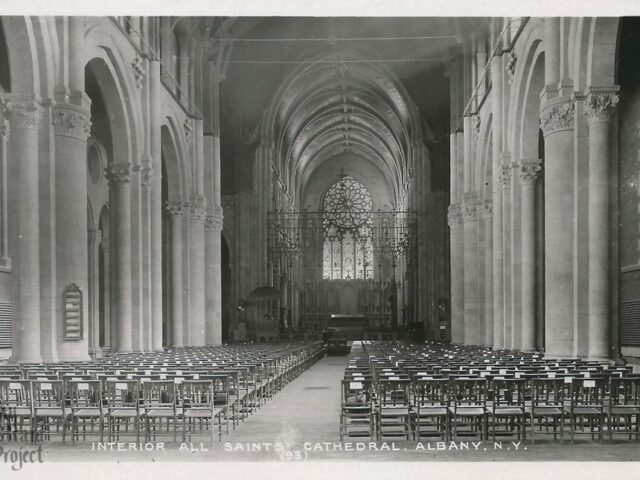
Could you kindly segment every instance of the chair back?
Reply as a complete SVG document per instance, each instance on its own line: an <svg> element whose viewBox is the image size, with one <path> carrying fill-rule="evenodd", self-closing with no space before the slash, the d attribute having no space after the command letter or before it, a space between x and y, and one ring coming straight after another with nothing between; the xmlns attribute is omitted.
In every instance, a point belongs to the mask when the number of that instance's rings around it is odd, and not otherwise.
<svg viewBox="0 0 640 480"><path fill-rule="evenodd" d="M64 384L62 380L48 381L50 380L34 380L32 382L33 402L34 408L63 408L65 399Z"/></svg>
<svg viewBox="0 0 640 480"><path fill-rule="evenodd" d="M448 406L448 397L449 383L448 379L440 378L435 378L415 377L413 386L414 398L414 405L427 406L439 406L444 407Z"/></svg>
<svg viewBox="0 0 640 480"><path fill-rule="evenodd" d="M484 378L454 378L450 380L450 391L451 393L450 402L456 410L459 407L474 407L485 408L487 399L487 380Z"/></svg>
<svg viewBox="0 0 640 480"><path fill-rule="evenodd" d="M67 383L66 390L69 396L72 409L81 408L97 408L102 410L102 385L100 381L96 380L73 380L68 382Z"/></svg>
<svg viewBox="0 0 640 480"><path fill-rule="evenodd" d="M176 403L176 385L174 381L170 380L150 380L142 383L142 404L144 408L174 408Z"/></svg>

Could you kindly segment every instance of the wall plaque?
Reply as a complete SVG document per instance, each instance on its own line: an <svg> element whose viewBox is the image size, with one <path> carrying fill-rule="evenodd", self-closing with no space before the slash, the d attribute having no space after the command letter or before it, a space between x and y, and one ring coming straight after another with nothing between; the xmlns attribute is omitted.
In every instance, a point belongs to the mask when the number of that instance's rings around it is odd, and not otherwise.
<svg viewBox="0 0 640 480"><path fill-rule="evenodd" d="M82 340L83 336L82 301L82 293L79 287L74 284L70 284L65 288L63 296L64 308L64 341L73 341Z"/></svg>

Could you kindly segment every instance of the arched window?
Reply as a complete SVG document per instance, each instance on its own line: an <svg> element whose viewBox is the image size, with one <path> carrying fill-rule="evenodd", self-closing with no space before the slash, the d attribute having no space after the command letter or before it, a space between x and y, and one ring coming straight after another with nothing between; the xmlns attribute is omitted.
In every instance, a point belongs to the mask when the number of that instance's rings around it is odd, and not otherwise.
<svg viewBox="0 0 640 480"><path fill-rule="evenodd" d="M324 238L323 257L323 279L363 279L372 278L373 274L372 221L372 199L367 189L360 183L351 177L343 174L338 182L331 186L324 196L322 217Z"/></svg>

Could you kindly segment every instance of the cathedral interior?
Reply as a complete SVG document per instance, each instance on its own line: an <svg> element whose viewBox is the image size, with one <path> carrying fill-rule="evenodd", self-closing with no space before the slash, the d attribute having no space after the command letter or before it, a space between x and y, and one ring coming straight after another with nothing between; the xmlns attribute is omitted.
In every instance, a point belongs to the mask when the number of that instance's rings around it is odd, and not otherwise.
<svg viewBox="0 0 640 480"><path fill-rule="evenodd" d="M82 383L96 381L106 398L110 383L93 370L144 366L151 383L166 381L166 370L216 366L222 357L254 373L212 375L212 385L238 397L244 384L247 394L211 420L210 430L221 438L280 390L291 389L318 368L331 377L338 410L330 414L337 435L346 368L373 370L374 409L386 397L379 365L410 372L414 362L436 357L444 364L496 362L501 372L526 364L559 370L558 377L585 370L587 387L605 377L601 424L588 430L596 437L613 433L617 425L630 430L637 449L640 398L640 249L640 20L635 17L93 17L5 16L0 21L0 407L15 401L15 382L28 382L35 402L38 382L57 375L68 403L80 387L63 376L71 369ZM614 409L605 413L615 370L631 382L632 409L616 424ZM420 435L420 411L392 414L399 437ZM352 352L346 357L323 357L330 339L347 340ZM384 437L384 411L371 412L371 436ZM567 435L578 432L573 407L560 415ZM24 423L36 438L41 435L36 406ZM442 438L455 438L452 409ZM538 426L533 415L518 424L525 432ZM10 435L13 417L7 413L0 435ZM417 396L415 371L407 374L412 398ZM75 422L57 424L71 439ZM477 433L480 423L468 419L460 424ZM350 379L350 385L366 383L364 374ZM203 371L186 379L192 389ZM174 405L186 390L176 387Z"/></svg>

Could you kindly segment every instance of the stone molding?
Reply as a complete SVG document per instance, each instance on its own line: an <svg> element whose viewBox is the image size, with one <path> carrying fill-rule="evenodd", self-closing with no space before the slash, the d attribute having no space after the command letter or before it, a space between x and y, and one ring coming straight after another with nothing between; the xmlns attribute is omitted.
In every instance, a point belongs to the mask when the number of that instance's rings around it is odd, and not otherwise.
<svg viewBox="0 0 640 480"><path fill-rule="evenodd" d="M566 130L570 130L574 128L575 118L575 104L572 98L566 97L561 97L553 100L543 107L540 117L540 126L545 136L554 133Z"/></svg>
<svg viewBox="0 0 640 480"><path fill-rule="evenodd" d="M105 173L107 180L109 184L120 185L130 183L131 179L131 173L132 167L131 163L125 162L120 163L112 163L108 165L105 169Z"/></svg>
<svg viewBox="0 0 640 480"><path fill-rule="evenodd" d="M54 127L55 134L75 138L86 142L91 130L90 112L72 104L64 103L55 103L52 108L52 123Z"/></svg>
<svg viewBox="0 0 640 480"><path fill-rule="evenodd" d="M505 69L507 73L507 80L509 84L512 84L515 78L515 74L517 63L517 56L511 51L508 55L507 63Z"/></svg>
<svg viewBox="0 0 640 480"><path fill-rule="evenodd" d="M205 223L205 231L215 231L220 232L223 228L223 217L216 215L207 215Z"/></svg>
<svg viewBox="0 0 640 480"><path fill-rule="evenodd" d="M183 124L183 128L184 128L186 142L189 143L191 142L193 130L193 127L189 118L186 118Z"/></svg>
<svg viewBox="0 0 640 480"><path fill-rule="evenodd" d="M619 101L619 97L617 93L618 87L601 88L591 87L588 91L585 99L584 110L584 114L586 117L589 124L598 121L609 121L613 112Z"/></svg>
<svg viewBox="0 0 640 480"><path fill-rule="evenodd" d="M189 211L189 217L192 221L205 224L207 216L206 205L206 199L201 196L194 196L191 201L188 205Z"/></svg>

